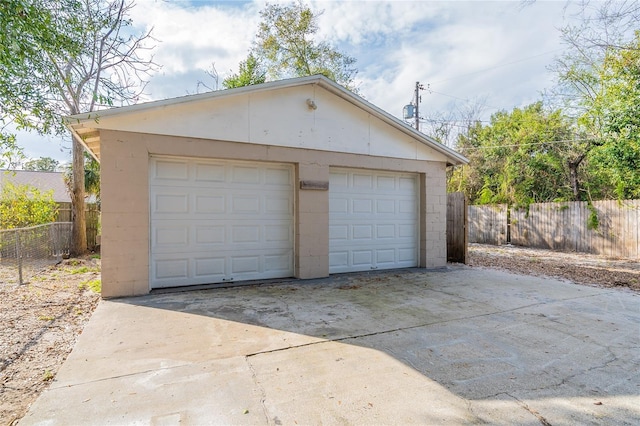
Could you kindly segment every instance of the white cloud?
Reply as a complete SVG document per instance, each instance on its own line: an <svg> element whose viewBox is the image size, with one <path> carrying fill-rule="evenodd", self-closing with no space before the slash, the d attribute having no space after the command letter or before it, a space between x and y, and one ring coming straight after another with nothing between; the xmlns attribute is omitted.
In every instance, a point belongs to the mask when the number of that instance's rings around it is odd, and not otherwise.
<svg viewBox="0 0 640 426"><path fill-rule="evenodd" d="M537 2L523 8L521 1L501 2L475 1L461 2L439 1L334 1L312 0L311 5L316 10L325 10L319 21L319 35L357 59L359 89L366 99L399 118L403 106L412 99L415 82L419 81L432 90L423 92L421 110L425 115L446 112L462 99L475 99L485 97L491 113L498 109L510 110L516 106L523 106L540 98L540 92L551 86L553 77L546 69L561 47L557 28L563 25L565 2ZM198 80L208 79L204 72L214 62L221 79L237 68L240 61L245 59L260 21L259 12L265 5L264 1L241 2L231 1L182 1L138 0L132 15L134 28L140 30L154 28L153 35L160 40L154 53L156 62L163 66L147 87L152 100L195 93Z"/></svg>
<svg viewBox="0 0 640 426"><path fill-rule="evenodd" d="M152 35L159 41L153 53L155 62L162 66L160 76L192 76L195 70L207 70L214 62L219 73L224 76L231 70L237 70L238 63L245 58L256 30L259 20L257 4L249 3L233 7L220 7L219 3L205 2L196 3L196 7L188 7L186 2L139 1L132 13L132 21L137 28L153 29ZM197 80L189 81L185 78L180 87L175 87L171 90L154 90L154 92L179 95L189 91L195 91ZM154 82L150 85L150 89L158 85Z"/></svg>

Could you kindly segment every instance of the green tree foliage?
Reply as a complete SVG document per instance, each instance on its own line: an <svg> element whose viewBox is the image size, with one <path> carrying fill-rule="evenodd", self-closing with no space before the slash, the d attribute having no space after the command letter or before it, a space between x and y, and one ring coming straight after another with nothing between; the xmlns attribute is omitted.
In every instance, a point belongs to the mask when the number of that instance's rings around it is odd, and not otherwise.
<svg viewBox="0 0 640 426"><path fill-rule="evenodd" d="M350 90L357 91L354 82L358 70L354 67L356 59L337 50L327 42L317 39L319 13L315 12L300 1L292 4L267 4L260 14L262 19L252 48L247 59L240 64L239 72L224 80L223 87L228 88L260 83L268 79L275 80L321 74Z"/></svg>
<svg viewBox="0 0 640 426"><path fill-rule="evenodd" d="M49 58L43 56L43 52L51 52L51 56L60 59L66 54L75 54L79 51L73 36L78 23L75 17L79 3L75 0L3 0L0 4L0 167L15 167L16 159L22 157L22 152L16 141L11 129L34 129L46 133L59 124L59 119L47 105L49 94L43 87L41 78L51 72Z"/></svg>
<svg viewBox="0 0 640 426"><path fill-rule="evenodd" d="M145 79L156 67L149 55L143 53L151 47L146 43L152 40L149 33L135 34L131 29L130 12L134 5L130 0L5 0L0 20L4 30L8 29L0 49L0 101L3 123L12 121L19 126L59 134L65 132L63 116L94 111L110 106L135 103L145 87ZM79 141L73 140L73 187L71 193L74 222L72 252L78 254L86 250L86 237L84 221L84 149ZM22 49L26 52L12 56Z"/></svg>
<svg viewBox="0 0 640 426"><path fill-rule="evenodd" d="M22 165L23 170L33 171L37 171L54 172L59 165L58 161L52 158L48 157L42 157L37 159L33 159L26 162Z"/></svg>
<svg viewBox="0 0 640 426"><path fill-rule="evenodd" d="M636 32L636 40L621 48L610 48L603 62L600 75L602 88L593 101L592 108L587 112L590 116L600 118L604 142L594 153L595 164L604 169L600 173L608 175L617 198L640 198L640 32Z"/></svg>
<svg viewBox="0 0 640 426"><path fill-rule="evenodd" d="M7 179L3 184L2 191L0 195L0 229L9 229L25 227L47 223L54 222L57 215L57 204L53 199L53 190L42 192L30 185L17 185Z"/></svg>
<svg viewBox="0 0 640 426"><path fill-rule="evenodd" d="M552 68L558 76L558 85L552 91L552 99L576 120L577 126L589 138L581 148L583 154L580 158L585 160L584 168L588 177L585 186L590 199L612 198L640 198L640 148L638 140L640 89L638 76L640 51L637 23L640 18L640 3L633 1L617 1L613 2L583 2L578 24L569 25L562 29L562 38L569 48L565 54L556 60Z"/></svg>
<svg viewBox="0 0 640 426"><path fill-rule="evenodd" d="M100 202L100 165L96 160L86 153L85 154L84 184L86 193L95 196L98 202ZM72 190L73 184L73 170L71 166L68 166L64 172L63 178L69 192Z"/></svg>
<svg viewBox="0 0 640 426"><path fill-rule="evenodd" d="M224 89L228 89L264 83L266 80L266 72L252 52L249 54L246 60L241 62L239 66L239 72L235 73L223 80L222 85Z"/></svg>
<svg viewBox="0 0 640 426"><path fill-rule="evenodd" d="M574 200L568 162L567 142L573 141L574 131L570 121L558 110L546 111L540 101L522 109L517 108L510 112L498 112L491 117L490 124L484 125L478 122L470 128L468 134L461 135L456 148L471 161L469 165L455 170L449 180L449 191L464 191L471 202L476 204L505 203L518 206L522 206L537 202Z"/></svg>

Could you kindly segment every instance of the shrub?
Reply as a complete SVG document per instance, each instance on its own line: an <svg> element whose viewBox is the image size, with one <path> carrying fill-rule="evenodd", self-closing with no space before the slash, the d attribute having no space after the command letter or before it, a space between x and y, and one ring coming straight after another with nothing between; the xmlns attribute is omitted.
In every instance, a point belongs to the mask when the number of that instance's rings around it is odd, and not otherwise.
<svg viewBox="0 0 640 426"><path fill-rule="evenodd" d="M53 190L42 192L36 188L30 185L17 185L9 181L5 181L0 196L0 229L9 229L32 226L47 223L54 222L57 215L57 204L53 199Z"/></svg>

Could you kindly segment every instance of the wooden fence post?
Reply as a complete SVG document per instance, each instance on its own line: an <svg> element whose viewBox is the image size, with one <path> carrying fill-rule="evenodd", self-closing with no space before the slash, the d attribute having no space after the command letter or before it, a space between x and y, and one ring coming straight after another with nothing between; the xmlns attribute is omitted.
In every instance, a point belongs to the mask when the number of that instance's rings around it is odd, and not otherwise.
<svg viewBox="0 0 640 426"><path fill-rule="evenodd" d="M467 247L468 247L467 204L467 200L462 192L448 193L447 198L447 261L467 264L468 254Z"/></svg>

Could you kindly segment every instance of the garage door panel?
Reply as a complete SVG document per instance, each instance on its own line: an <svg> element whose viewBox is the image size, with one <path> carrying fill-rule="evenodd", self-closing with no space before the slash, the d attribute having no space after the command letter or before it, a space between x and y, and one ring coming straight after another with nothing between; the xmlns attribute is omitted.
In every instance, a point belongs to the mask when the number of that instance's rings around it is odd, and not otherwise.
<svg viewBox="0 0 640 426"><path fill-rule="evenodd" d="M187 213L189 210L189 197L183 194L160 193L153 196L154 203L152 203L152 211L158 214Z"/></svg>
<svg viewBox="0 0 640 426"><path fill-rule="evenodd" d="M184 226L168 226L164 227L159 227L155 229L153 245L158 247L167 246L187 246L189 243L189 229Z"/></svg>
<svg viewBox="0 0 640 426"><path fill-rule="evenodd" d="M330 183L329 196L330 200L329 254L330 272L334 273L417 266L418 262L418 180L416 174L340 169L331 169L330 174Z"/></svg>
<svg viewBox="0 0 640 426"><path fill-rule="evenodd" d="M196 163L194 164L195 174L194 180L197 182L225 182L226 173L224 164L212 163Z"/></svg>
<svg viewBox="0 0 640 426"><path fill-rule="evenodd" d="M225 244L226 240L226 227L222 225L200 226L194 224L195 234L195 243L199 245L218 245Z"/></svg>
<svg viewBox="0 0 640 426"><path fill-rule="evenodd" d="M265 273L273 273L277 274L281 272L289 271L289 266L293 261L293 253L290 251L282 254L264 255Z"/></svg>
<svg viewBox="0 0 640 426"><path fill-rule="evenodd" d="M234 214L245 214L243 213L255 214L253 215L260 213L260 197L256 193L251 195L242 195L232 196L231 213Z"/></svg>
<svg viewBox="0 0 640 426"><path fill-rule="evenodd" d="M288 244L292 242L291 230L288 224L284 224L280 225L275 224L273 225L266 225L264 228L265 242L270 243L284 242Z"/></svg>
<svg viewBox="0 0 640 426"><path fill-rule="evenodd" d="M251 162L179 158L156 158L150 160L151 245L150 264L150 280L152 288L267 278L288 277L293 275L293 229L294 201L293 170L291 165Z"/></svg>
<svg viewBox="0 0 640 426"><path fill-rule="evenodd" d="M291 170L285 169L281 169L267 168L265 171L265 185L271 187L280 187L287 191L292 183L292 179Z"/></svg>
<svg viewBox="0 0 640 426"><path fill-rule="evenodd" d="M369 266L373 264L373 250L353 250L351 254L352 258L352 264L355 266Z"/></svg>
<svg viewBox="0 0 640 426"><path fill-rule="evenodd" d="M333 214L347 214L349 211L349 200L345 199L337 198L333 198L335 199L330 199L329 208L329 212Z"/></svg>
<svg viewBox="0 0 640 426"><path fill-rule="evenodd" d="M155 180L167 180L176 181L181 180L186 182L189 178L189 169L187 164L181 161L175 161L167 159L155 161L155 165L152 169L153 176Z"/></svg>
<svg viewBox="0 0 640 426"><path fill-rule="evenodd" d="M415 250L413 247L409 247L404 249L402 248L398 249L398 261L404 263L409 263L413 265L417 264L417 255Z"/></svg>
<svg viewBox="0 0 640 426"><path fill-rule="evenodd" d="M377 199L376 202L376 213L381 214L396 214L396 201L392 199Z"/></svg>
<svg viewBox="0 0 640 426"><path fill-rule="evenodd" d="M373 189L373 182L374 178L371 174L366 174L352 173L352 187L360 189Z"/></svg>
<svg viewBox="0 0 640 426"><path fill-rule="evenodd" d="M250 184L254 186L260 183L260 170L253 166L249 167L245 166L231 166L231 183L246 184Z"/></svg>
<svg viewBox="0 0 640 426"><path fill-rule="evenodd" d="M167 259L160 262L156 262L155 267L155 276L159 279L180 279L188 277L189 263L189 258L173 258L171 259Z"/></svg>
<svg viewBox="0 0 640 426"><path fill-rule="evenodd" d="M292 198L288 196L276 196L272 197L265 197L264 206L265 206L264 211L265 214L274 214L278 215L282 213L293 214L292 209L293 205Z"/></svg>
<svg viewBox="0 0 640 426"><path fill-rule="evenodd" d="M194 259L194 277L201 278L209 278L216 277L222 280L226 275L226 270L225 266L226 260L224 256L217 256L219 257L198 258Z"/></svg>
<svg viewBox="0 0 640 426"><path fill-rule="evenodd" d="M226 198L224 195L215 195L217 196L196 194L194 196L195 207L194 211L198 214L220 214L225 212Z"/></svg>
<svg viewBox="0 0 640 426"><path fill-rule="evenodd" d="M343 271L341 272L345 272L349 264L349 252L346 250L342 251L338 251L334 249L329 255L329 262L331 271L336 270L337 273L339 269Z"/></svg>
<svg viewBox="0 0 640 426"><path fill-rule="evenodd" d="M398 227L398 235L397 235L399 239L408 239L413 241L416 238L418 229L417 230L417 225L413 224L399 224Z"/></svg>
<svg viewBox="0 0 640 426"><path fill-rule="evenodd" d="M397 263L396 253L396 249L381 249L376 251L376 265L381 266L387 264L391 264L393 267L393 264Z"/></svg>
<svg viewBox="0 0 640 426"><path fill-rule="evenodd" d="M396 226L393 224L385 224L383 225L376 225L376 238L379 239L392 239L397 237L396 230Z"/></svg>
<svg viewBox="0 0 640 426"><path fill-rule="evenodd" d="M356 214L361 213L369 214L373 212L373 200L369 199L353 199L352 202L352 207L351 211Z"/></svg>
<svg viewBox="0 0 640 426"><path fill-rule="evenodd" d="M355 240L373 240L373 225L354 225L352 228L352 238Z"/></svg>
<svg viewBox="0 0 640 426"><path fill-rule="evenodd" d="M347 240L349 233L349 229L348 225L329 225L329 239L335 243L339 240Z"/></svg>

